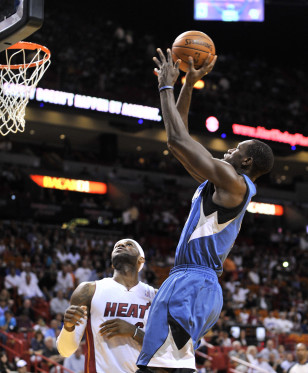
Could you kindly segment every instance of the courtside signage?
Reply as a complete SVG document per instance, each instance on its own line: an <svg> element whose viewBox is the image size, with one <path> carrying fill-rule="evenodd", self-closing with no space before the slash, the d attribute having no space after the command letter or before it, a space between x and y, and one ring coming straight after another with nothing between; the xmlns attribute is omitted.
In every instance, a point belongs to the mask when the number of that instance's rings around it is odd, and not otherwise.
<svg viewBox="0 0 308 373"><path fill-rule="evenodd" d="M248 205L247 211L251 213L256 213L268 215L272 215L281 216L284 214L284 210L283 206L274 204L263 203L255 202L250 202Z"/></svg>
<svg viewBox="0 0 308 373"><path fill-rule="evenodd" d="M308 147L308 138L299 133L291 134L287 131L283 132L277 129L267 129L261 126L255 127L248 126L239 124L233 124L232 129L234 134L239 135L273 141L278 142L287 143L293 146L300 145L298 146Z"/></svg>
<svg viewBox="0 0 308 373"><path fill-rule="evenodd" d="M29 175L34 182L41 187L46 188L51 188L60 190L64 190L96 194L107 194L107 187L106 183L85 180L71 179L59 177L55 177L44 175Z"/></svg>

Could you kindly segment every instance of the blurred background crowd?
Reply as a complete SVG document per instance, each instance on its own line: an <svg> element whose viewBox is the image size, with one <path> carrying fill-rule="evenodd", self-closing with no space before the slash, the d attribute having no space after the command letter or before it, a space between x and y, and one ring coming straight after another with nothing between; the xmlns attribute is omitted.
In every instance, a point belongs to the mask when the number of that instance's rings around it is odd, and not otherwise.
<svg viewBox="0 0 308 373"><path fill-rule="evenodd" d="M168 152L148 151L137 148L135 152L115 151L107 158L90 143L86 150L74 145L68 135L62 138L61 146L53 147L46 138L43 142L24 140L13 135L0 140L0 326L0 343L12 349L0 355L0 373L33 371L36 363L47 371L56 372L55 364L44 365L40 355L79 373L83 372L83 350L79 348L72 358L62 360L55 348L55 340L62 326L63 314L68 306L71 293L79 283L112 276L110 257L114 243L124 237L132 237L142 245L146 254L146 263L139 279L159 288L172 267L176 245L189 212L191 198L197 185L187 174L184 169ZM236 357L259 366L269 372L285 373L298 357L297 344L308 345L308 236L307 232L308 210L306 192L296 199L297 182L308 182L307 165L305 171L284 183L282 172L276 170L259 181L261 201L273 203L273 194L277 193L276 200L285 206L286 216L270 216L246 212L241 232L224 266L224 272L220 279L224 295L224 307L218 322L203 340L196 356L199 373L226 372L235 369L239 372L255 373L252 368L230 359ZM39 85L46 88L158 107L159 103L152 59L158 46L166 50L178 34L179 26L166 39L165 31L140 30L114 19L108 10L102 18L95 16L96 8L89 8L80 20L80 8L67 1L63 4L56 1L46 5L45 22L41 30L32 36L30 40L46 45L52 52L52 63ZM294 55L286 53L275 60L254 47L241 54L230 47L224 48L212 73L207 77L204 90L195 90L190 116L193 131L200 131L200 119L213 114L228 127L234 122L254 125L266 123L268 127L308 135L307 113L308 107L308 81L304 58L294 64ZM107 194L99 195L40 188L30 178L31 173L105 182L109 188ZM275 154L291 153L287 146L275 149ZM22 359L17 362L13 359L15 349ZM286 161L283 173L294 167ZM175 92L182 87L178 81Z"/></svg>

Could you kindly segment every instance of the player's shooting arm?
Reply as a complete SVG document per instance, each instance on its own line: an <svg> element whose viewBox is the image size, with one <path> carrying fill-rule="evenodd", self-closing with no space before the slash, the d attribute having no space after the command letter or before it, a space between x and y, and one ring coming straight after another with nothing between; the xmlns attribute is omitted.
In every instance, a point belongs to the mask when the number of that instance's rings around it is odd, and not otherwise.
<svg viewBox="0 0 308 373"><path fill-rule="evenodd" d="M79 285L74 291L71 297L70 306L66 311L64 315L64 325L62 329L60 334L57 339L57 348L61 356L68 357L72 355L77 349L83 336L86 327L88 312L95 290L95 283L90 283L84 282Z"/></svg>

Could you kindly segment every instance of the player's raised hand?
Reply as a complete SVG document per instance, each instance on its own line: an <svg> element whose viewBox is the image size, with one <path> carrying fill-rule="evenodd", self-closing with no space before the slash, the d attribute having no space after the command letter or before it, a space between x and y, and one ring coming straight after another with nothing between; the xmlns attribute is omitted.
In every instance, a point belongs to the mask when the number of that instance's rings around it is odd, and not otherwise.
<svg viewBox="0 0 308 373"><path fill-rule="evenodd" d="M104 336L104 335L108 338L110 338L114 336L128 336L132 337L134 334L136 330L136 326L125 321L120 319L114 319L106 321L100 325L99 335Z"/></svg>
<svg viewBox="0 0 308 373"><path fill-rule="evenodd" d="M84 306L71 305L65 312L64 317L64 328L66 329L70 329L74 327L84 323L87 319L87 308L88 307Z"/></svg>
<svg viewBox="0 0 308 373"><path fill-rule="evenodd" d="M213 62L210 62L212 55L209 53L207 58L204 63L199 69L195 69L194 66L194 61L192 57L188 57L188 70L186 74L186 82L193 85L199 80L212 71L217 60L217 56L215 55L212 61Z"/></svg>
<svg viewBox="0 0 308 373"><path fill-rule="evenodd" d="M171 86L173 87L179 75L179 66L181 61L180 59L173 63L171 51L168 47L167 52L167 58L164 54L160 48L158 47L157 52L159 56L159 60L157 57L153 57L153 61L155 62L158 67L154 69L158 76L159 88L166 86Z"/></svg>

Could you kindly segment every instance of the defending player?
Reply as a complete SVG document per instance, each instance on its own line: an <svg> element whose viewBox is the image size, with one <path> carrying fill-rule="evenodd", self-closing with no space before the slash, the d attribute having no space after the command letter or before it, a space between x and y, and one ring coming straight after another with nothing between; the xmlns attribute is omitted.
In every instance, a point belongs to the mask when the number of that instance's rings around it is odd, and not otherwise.
<svg viewBox="0 0 308 373"><path fill-rule="evenodd" d="M254 181L260 176L270 171L274 160L271 148L261 141L253 140L241 142L235 149L229 149L222 160L214 158L202 145L190 136L187 128L188 114L194 84L213 69L217 57L208 65L210 57L199 70L194 70L192 57L189 61L189 69L177 103L174 98L173 87L179 75L179 60L173 65L170 49L167 50L167 57L158 49L160 59L154 58L158 78L162 112L167 135L168 146L173 154L196 180L201 183L193 197L190 213L182 232L175 254L175 264L169 276L160 288L151 307L142 349L137 362L139 368L138 372L178 372L195 372L195 364L194 351L198 346L200 340L217 321L223 304L222 291L218 281L223 269L223 264L238 234L245 211L252 197L256 192Z"/></svg>
<svg viewBox="0 0 308 373"><path fill-rule="evenodd" d="M90 373L133 372L137 369L136 362L143 341L144 329L147 319L150 305L155 295L155 289L147 284L138 281L138 273L142 268L145 261L143 250L137 242L131 239L122 239L115 244L112 254L112 264L114 268L114 274L112 278L105 278L101 280L92 282L83 282L76 288L71 297L71 305L66 311L64 317L64 326L57 340L57 347L60 354L65 357L72 355L78 347L85 331L86 335L86 348L85 371Z"/></svg>

